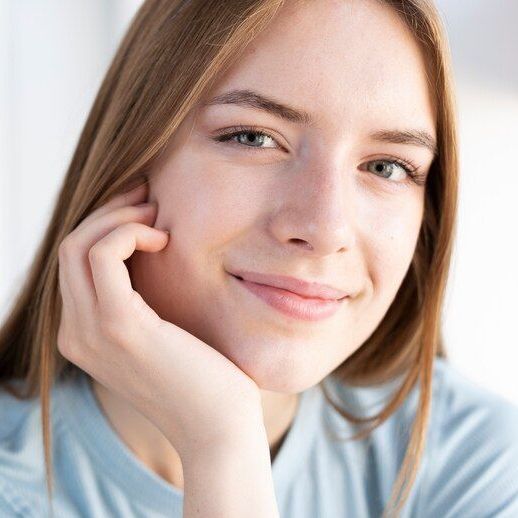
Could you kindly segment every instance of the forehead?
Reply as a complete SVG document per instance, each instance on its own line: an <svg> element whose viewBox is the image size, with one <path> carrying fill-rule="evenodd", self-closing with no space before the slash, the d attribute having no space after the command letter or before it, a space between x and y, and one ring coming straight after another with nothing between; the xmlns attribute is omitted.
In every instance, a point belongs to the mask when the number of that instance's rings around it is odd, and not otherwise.
<svg viewBox="0 0 518 518"><path fill-rule="evenodd" d="M427 81L425 59L421 48L404 22L392 8L376 0L301 0L288 2L281 8L267 29L251 42L237 61L220 79L211 94L216 95L235 88L254 89L267 93L310 112L319 125L338 131L350 131L353 127L359 130L388 125L401 126L401 122L411 120L413 125L433 133L435 128L435 109Z"/></svg>

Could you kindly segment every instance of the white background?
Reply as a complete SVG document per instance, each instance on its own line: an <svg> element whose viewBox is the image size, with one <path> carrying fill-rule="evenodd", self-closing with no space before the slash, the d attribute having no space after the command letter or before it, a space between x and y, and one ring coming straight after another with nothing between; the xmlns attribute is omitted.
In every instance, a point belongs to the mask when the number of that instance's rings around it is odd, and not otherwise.
<svg viewBox="0 0 518 518"><path fill-rule="evenodd" d="M517 363L518 357L518 231L518 43L518 2L510 0L439 0L438 5L444 19L453 53L460 131L461 185L457 239L445 308L445 337L452 362L470 378L518 403ZM0 0L0 319L5 316L7 309L24 277L37 245L41 239L85 118L111 58L140 0Z"/></svg>

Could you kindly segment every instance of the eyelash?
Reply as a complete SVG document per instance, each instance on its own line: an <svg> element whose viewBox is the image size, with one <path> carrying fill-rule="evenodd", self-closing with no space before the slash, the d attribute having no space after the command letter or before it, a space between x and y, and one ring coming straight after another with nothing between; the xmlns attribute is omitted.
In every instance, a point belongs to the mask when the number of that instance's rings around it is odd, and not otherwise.
<svg viewBox="0 0 518 518"><path fill-rule="evenodd" d="M390 155L385 159L378 159L370 161L371 162L379 161L397 164L399 166L405 171L411 181L418 185L424 185L426 182L426 174L420 173L417 166L409 160L404 160L394 156ZM218 142L229 142L234 137L243 134L251 134L257 136L261 136L270 138L278 144L276 139L272 135L265 131L256 129L252 127L239 125L229 128L229 131L222 133L212 138ZM243 147L248 151L254 152L261 149L273 149L271 148L262 148L251 146L247 146L234 141L238 146ZM408 183L404 181L402 182L391 182L396 184L399 183L404 184Z"/></svg>

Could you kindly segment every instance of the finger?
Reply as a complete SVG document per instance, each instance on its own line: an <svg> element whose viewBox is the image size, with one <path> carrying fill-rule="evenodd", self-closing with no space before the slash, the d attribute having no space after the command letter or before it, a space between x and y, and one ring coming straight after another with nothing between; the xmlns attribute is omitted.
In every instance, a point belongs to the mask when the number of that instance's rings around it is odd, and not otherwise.
<svg viewBox="0 0 518 518"><path fill-rule="evenodd" d="M79 317L82 326L88 327L87 321L88 315L93 315L93 313L83 314L78 314L76 302L73 294L70 288L65 272L64 264L60 257L58 264L59 283L59 287L61 298L61 310L59 330L57 339L58 351L66 358L70 360L68 352L72 343L76 343L76 338L73 338L79 330L76 324Z"/></svg>
<svg viewBox="0 0 518 518"><path fill-rule="evenodd" d="M60 268L63 272L63 280L64 290L70 292L70 299L73 303L78 315L89 315L95 312L97 305L97 298L88 255L91 248L100 240L120 225L133 221L152 224L156 216L156 207L149 205L144 207L128 206L119 208L91 222L83 228L75 230L69 238L67 256Z"/></svg>
<svg viewBox="0 0 518 518"><path fill-rule="evenodd" d="M71 308L75 305L75 301L72 293L69 286L66 278L64 265L61 259L58 262L58 272L59 288L61 296L63 311L65 307L67 308Z"/></svg>
<svg viewBox="0 0 518 518"><path fill-rule="evenodd" d="M83 228L94 220L118 208L128 205L133 205L147 200L148 192L148 182L145 182L128 192L117 195L112 198L107 202L92 212L86 217L81 222L74 230L81 228Z"/></svg>
<svg viewBox="0 0 518 518"><path fill-rule="evenodd" d="M130 257L137 250L152 252L156 252L164 248L168 241L169 237L165 232L136 222L130 222L119 226L95 244L90 250L88 255L90 261L93 279L100 310L110 320L118 319L124 313L128 303L133 296L133 290L127 268L123 261Z"/></svg>

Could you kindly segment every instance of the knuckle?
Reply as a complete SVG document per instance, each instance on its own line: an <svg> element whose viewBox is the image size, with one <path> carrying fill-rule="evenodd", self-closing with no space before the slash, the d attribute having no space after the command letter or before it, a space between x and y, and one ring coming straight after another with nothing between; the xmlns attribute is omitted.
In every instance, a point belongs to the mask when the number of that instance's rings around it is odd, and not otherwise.
<svg viewBox="0 0 518 518"><path fill-rule="evenodd" d="M123 223L123 224L119 226L121 232L136 233L139 231L142 226L142 224L137 222L131 221Z"/></svg>
<svg viewBox="0 0 518 518"><path fill-rule="evenodd" d="M112 343L119 344L124 343L125 339L125 335L124 326L121 319L113 316L101 318L99 323L100 329L103 335Z"/></svg>
<svg viewBox="0 0 518 518"><path fill-rule="evenodd" d="M72 359L74 355L74 350L72 336L71 338L70 334L64 331L63 327L60 327L57 338L56 343L57 341L57 348L61 355L68 359Z"/></svg>
<svg viewBox="0 0 518 518"><path fill-rule="evenodd" d="M132 222L138 219L142 218L146 216L146 212L141 209L143 208L133 205L126 205L120 209L120 216L129 222Z"/></svg>
<svg viewBox="0 0 518 518"><path fill-rule="evenodd" d="M134 296L130 298L127 305L128 317L128 321L131 322L131 328L128 327L128 330L144 330L144 329L160 327L162 321L159 316L144 300L138 292L134 292Z"/></svg>
<svg viewBox="0 0 518 518"><path fill-rule="evenodd" d="M60 262L66 261L69 257L73 255L74 249L75 247L71 238L67 236L60 244L58 248L58 257Z"/></svg>
<svg viewBox="0 0 518 518"><path fill-rule="evenodd" d="M105 252L105 247L101 241L99 241L96 243L89 249L88 254L88 258L91 264L99 261L103 256Z"/></svg>

